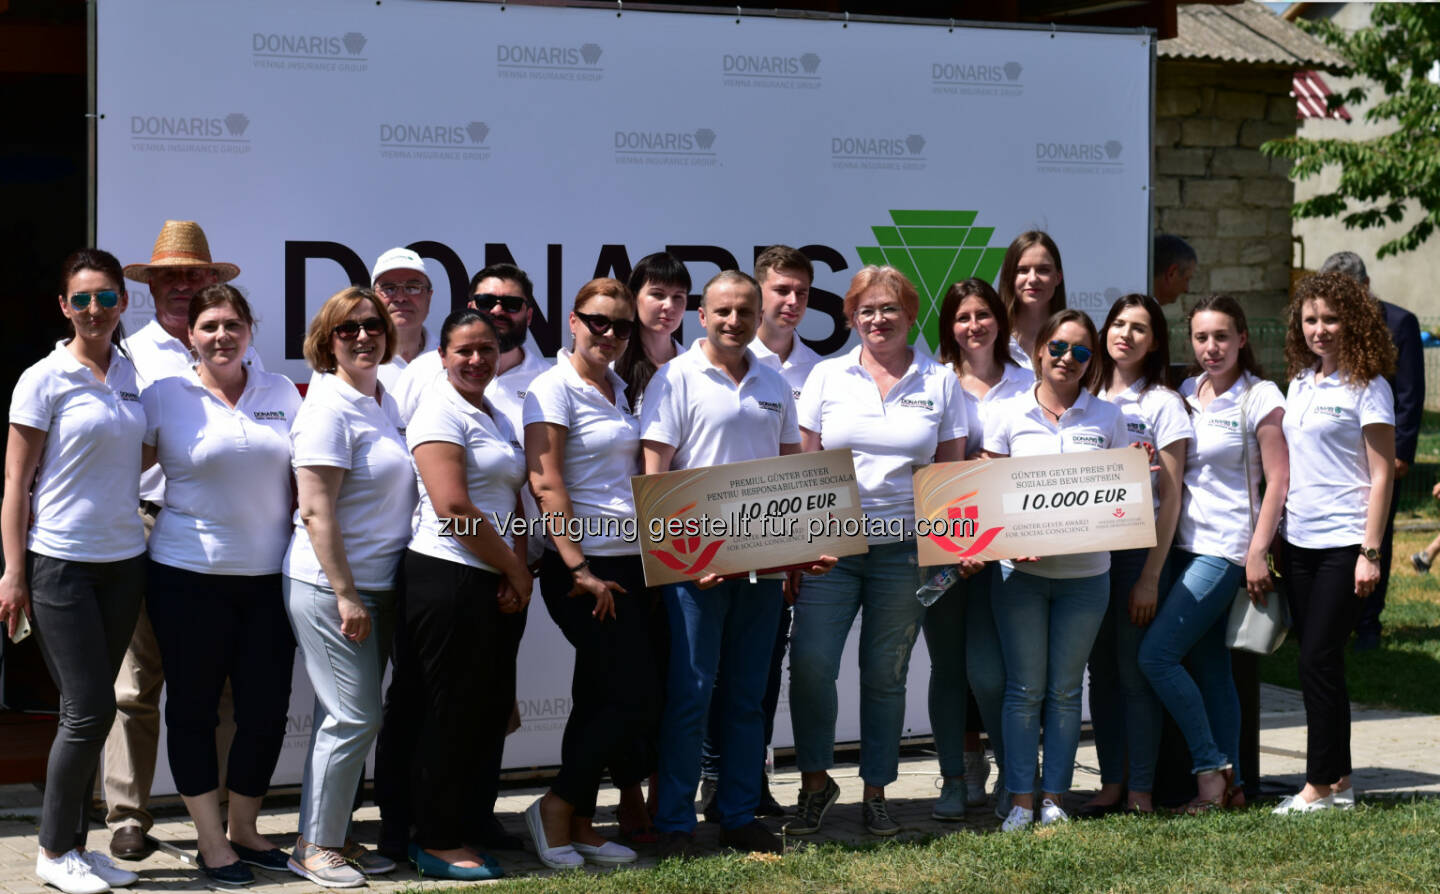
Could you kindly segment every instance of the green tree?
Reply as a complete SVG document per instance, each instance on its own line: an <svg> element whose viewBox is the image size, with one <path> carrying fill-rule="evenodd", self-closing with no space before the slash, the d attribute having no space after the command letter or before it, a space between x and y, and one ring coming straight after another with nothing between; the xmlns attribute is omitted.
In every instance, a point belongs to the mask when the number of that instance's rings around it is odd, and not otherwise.
<svg viewBox="0 0 1440 894"><path fill-rule="evenodd" d="M1440 85L1429 79L1440 58L1440 5L1397 3L1374 3L1369 26L1348 35L1328 19L1298 22L1350 61L1353 74L1371 82L1330 97L1331 107L1364 102L1372 89L1378 88L1384 96L1364 114L1368 123L1394 122L1392 132L1367 140L1287 138L1264 143L1261 152L1294 160L1292 179L1305 180L1330 165L1341 166L1338 188L1294 204L1291 214L1297 218L1340 217L1347 228L1367 229L1400 222L1413 201L1424 215L1403 234L1379 247L1379 258L1417 249L1440 226Z"/></svg>

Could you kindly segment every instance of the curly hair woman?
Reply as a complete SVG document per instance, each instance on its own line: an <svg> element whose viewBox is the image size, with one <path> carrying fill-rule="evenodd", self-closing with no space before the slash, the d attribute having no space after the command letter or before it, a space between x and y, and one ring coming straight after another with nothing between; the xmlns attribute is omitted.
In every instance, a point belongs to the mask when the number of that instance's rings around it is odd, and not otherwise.
<svg viewBox="0 0 1440 894"><path fill-rule="evenodd" d="M1289 447L1290 487L1286 503L1286 572L1290 604L1300 648L1299 667L1307 719L1306 783L1300 792L1283 800L1275 814L1303 813L1352 805L1349 699L1345 681L1344 648L1363 599L1372 592L1380 576L1379 545L1385 527L1393 473L1395 415L1392 391L1383 377L1394 369L1395 350L1379 308L1359 282L1334 272L1310 277L1299 284L1291 301L1285 351L1289 383L1283 429Z"/></svg>

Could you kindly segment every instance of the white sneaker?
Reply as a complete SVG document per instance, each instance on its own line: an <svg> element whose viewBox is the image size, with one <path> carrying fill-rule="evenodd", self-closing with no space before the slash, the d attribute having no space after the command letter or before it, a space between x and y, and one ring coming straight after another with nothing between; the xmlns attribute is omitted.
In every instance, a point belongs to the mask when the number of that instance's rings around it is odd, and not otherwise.
<svg viewBox="0 0 1440 894"><path fill-rule="evenodd" d="M964 756L964 778L967 788L966 806L971 807L983 806L986 802L985 784L990 774L991 764L985 752L981 750L976 752L965 751Z"/></svg>
<svg viewBox="0 0 1440 894"><path fill-rule="evenodd" d="M1356 795L1353 785L1343 791L1336 790L1332 790L1333 807L1337 809L1348 810L1354 809L1356 805Z"/></svg>
<svg viewBox="0 0 1440 894"><path fill-rule="evenodd" d="M1313 801L1304 801L1298 793L1287 797L1272 811L1272 815L1284 815L1315 812L1336 807L1333 794Z"/></svg>
<svg viewBox="0 0 1440 894"><path fill-rule="evenodd" d="M139 880L138 874L118 867L110 857L93 850L88 850L79 855L88 864L92 872L103 880L112 888L125 887L133 884Z"/></svg>
<svg viewBox="0 0 1440 894"><path fill-rule="evenodd" d="M1040 813L1040 825L1045 826L1059 822L1068 822L1070 818L1066 812L1058 805L1048 798L1042 801L1042 805Z"/></svg>
<svg viewBox="0 0 1440 894"><path fill-rule="evenodd" d="M61 857L52 860L40 852L37 856L36 873L42 881L58 889L66 894L102 894L110 889L109 883L95 873L77 850L73 849L64 853Z"/></svg>
<svg viewBox="0 0 1440 894"><path fill-rule="evenodd" d="M1016 805L1012 807L1008 815L1002 824L1001 830L1005 832L1015 831L1023 829L1032 823L1034 815L1033 810Z"/></svg>

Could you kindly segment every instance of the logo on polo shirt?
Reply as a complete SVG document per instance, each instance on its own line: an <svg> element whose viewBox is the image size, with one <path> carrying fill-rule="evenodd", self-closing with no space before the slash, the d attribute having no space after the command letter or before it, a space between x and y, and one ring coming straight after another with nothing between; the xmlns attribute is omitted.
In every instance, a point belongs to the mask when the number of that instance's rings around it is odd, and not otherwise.
<svg viewBox="0 0 1440 894"><path fill-rule="evenodd" d="M1103 448L1105 440L1103 436L1098 434L1074 433L1070 437L1073 444L1099 448Z"/></svg>
<svg viewBox="0 0 1440 894"><path fill-rule="evenodd" d="M762 408L777 413L783 413L783 406L780 402L761 400L757 400L758 405Z"/></svg>
<svg viewBox="0 0 1440 894"><path fill-rule="evenodd" d="M137 402L141 399L137 393L123 390L118 390L117 393L122 400L133 401Z"/></svg>
<svg viewBox="0 0 1440 894"><path fill-rule="evenodd" d="M285 421L286 415L283 410L272 410L268 411L262 410L257 410L253 412L254 418L259 421L272 420Z"/></svg>
<svg viewBox="0 0 1440 894"><path fill-rule="evenodd" d="M1127 431L1138 434L1144 434L1147 429L1147 425L1142 421L1127 421L1126 424Z"/></svg>
<svg viewBox="0 0 1440 894"><path fill-rule="evenodd" d="M898 403L901 408L912 408L930 410L934 410L934 401L929 399L913 398L901 398Z"/></svg>
<svg viewBox="0 0 1440 894"><path fill-rule="evenodd" d="M1327 417L1333 419L1341 419L1346 415L1345 408L1337 405L1317 405L1311 407L1313 414Z"/></svg>
<svg viewBox="0 0 1440 894"><path fill-rule="evenodd" d="M523 445L513 439L509 441L510 446L518 450L523 450Z"/></svg>
<svg viewBox="0 0 1440 894"><path fill-rule="evenodd" d="M1214 427L1231 432L1236 432L1240 429L1239 421L1235 419L1229 419L1212 416L1206 419L1205 424L1210 427Z"/></svg>

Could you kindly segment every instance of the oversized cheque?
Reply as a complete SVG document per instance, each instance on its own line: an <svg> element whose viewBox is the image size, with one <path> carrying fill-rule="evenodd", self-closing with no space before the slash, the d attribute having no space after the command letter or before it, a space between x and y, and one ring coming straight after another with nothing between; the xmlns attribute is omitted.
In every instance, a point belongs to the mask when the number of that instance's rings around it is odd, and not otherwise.
<svg viewBox="0 0 1440 894"><path fill-rule="evenodd" d="M631 478L646 585L650 586L698 579L712 573L729 576L755 571L772 571L812 564L821 555L840 557L868 552L851 450L840 448Z"/></svg>
<svg viewBox="0 0 1440 894"><path fill-rule="evenodd" d="M921 565L952 564L960 558L995 559L1154 547L1156 542L1148 458L1144 451L1128 447L1090 452L939 463L917 469L913 478L916 519L929 519L930 533L917 537Z"/></svg>

